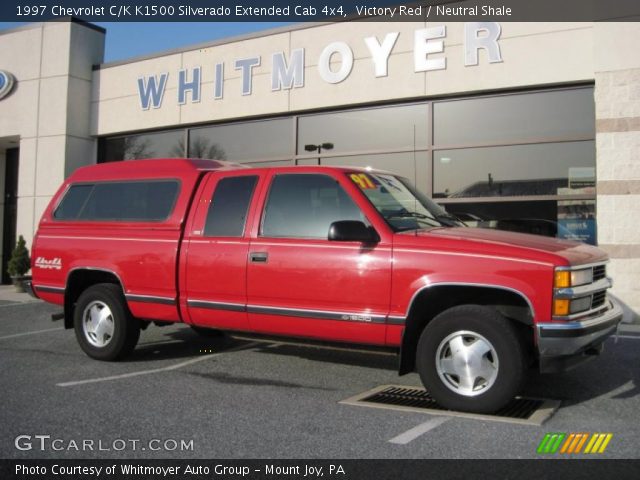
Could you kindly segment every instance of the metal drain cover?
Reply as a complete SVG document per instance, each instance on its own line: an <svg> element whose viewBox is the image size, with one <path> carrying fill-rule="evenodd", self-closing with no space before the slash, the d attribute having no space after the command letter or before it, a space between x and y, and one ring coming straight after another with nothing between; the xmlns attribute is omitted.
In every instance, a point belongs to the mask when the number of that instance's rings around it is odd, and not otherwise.
<svg viewBox="0 0 640 480"><path fill-rule="evenodd" d="M529 425L541 425L560 407L560 401L555 400L517 397L506 406L493 414L480 414L452 411L439 406L426 390L418 387L391 385L383 385L339 402L345 404L414 412L461 417Z"/></svg>

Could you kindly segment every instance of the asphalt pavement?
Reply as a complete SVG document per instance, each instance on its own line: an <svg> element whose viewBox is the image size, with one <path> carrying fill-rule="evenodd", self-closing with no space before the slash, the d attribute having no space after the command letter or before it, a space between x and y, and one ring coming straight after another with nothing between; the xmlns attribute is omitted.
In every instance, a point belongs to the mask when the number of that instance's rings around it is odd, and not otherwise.
<svg viewBox="0 0 640 480"><path fill-rule="evenodd" d="M606 450L589 458L639 458L640 437L640 328L626 325L617 340L608 340L602 356L566 374L540 375L532 371L524 395L561 400L561 407L542 427L499 422L340 404L341 400L384 384L420 386L418 375L396 376L396 355L345 348L325 348L293 342L261 341L228 336L206 340L182 324L145 330L133 355L123 362L109 363L92 360L79 349L73 332L50 320L50 315L60 309L37 301L27 301L23 295L0 300L0 458L109 458L343 458L540 458L537 448L546 433L612 433Z"/></svg>

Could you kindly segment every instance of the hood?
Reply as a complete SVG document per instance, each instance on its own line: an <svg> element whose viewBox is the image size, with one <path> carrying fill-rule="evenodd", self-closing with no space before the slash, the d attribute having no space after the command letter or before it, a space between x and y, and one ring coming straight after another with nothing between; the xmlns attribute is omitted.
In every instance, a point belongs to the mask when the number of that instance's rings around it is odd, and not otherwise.
<svg viewBox="0 0 640 480"><path fill-rule="evenodd" d="M490 229L466 227L446 227L426 230L410 231L399 233L395 236L401 244L408 246L412 245L425 247L427 243L430 248L442 248L470 253L487 254L503 256L511 256L552 263L558 265L576 265L600 262L608 259L607 254L598 248L579 242L542 236Z"/></svg>

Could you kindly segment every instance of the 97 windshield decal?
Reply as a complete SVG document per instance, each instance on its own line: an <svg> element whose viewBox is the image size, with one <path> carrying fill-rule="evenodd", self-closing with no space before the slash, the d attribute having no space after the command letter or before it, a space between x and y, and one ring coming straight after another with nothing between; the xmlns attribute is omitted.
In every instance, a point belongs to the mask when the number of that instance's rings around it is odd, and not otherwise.
<svg viewBox="0 0 640 480"><path fill-rule="evenodd" d="M377 188L374 182L367 174L363 173L351 173L350 176L351 180L359 186L362 190L371 189Z"/></svg>
<svg viewBox="0 0 640 480"><path fill-rule="evenodd" d="M399 183L395 177L388 175L369 175L365 173L351 173L349 176L353 182L357 184L361 189L365 190L381 188L385 186L396 190L402 192L403 188L397 183Z"/></svg>

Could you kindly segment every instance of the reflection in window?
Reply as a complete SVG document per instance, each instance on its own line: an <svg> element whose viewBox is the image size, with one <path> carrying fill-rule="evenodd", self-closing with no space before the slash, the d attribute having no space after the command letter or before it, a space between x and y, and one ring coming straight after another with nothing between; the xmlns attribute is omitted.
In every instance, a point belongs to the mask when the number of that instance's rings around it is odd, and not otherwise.
<svg viewBox="0 0 640 480"><path fill-rule="evenodd" d="M433 170L434 180L434 198L452 198L549 195L595 194L595 146L593 141L573 142L445 150L434 152Z"/></svg>
<svg viewBox="0 0 640 480"><path fill-rule="evenodd" d="M265 167L263 168L278 166L290 166L294 165L293 160L273 160L275 161L257 162L243 162L243 166L244 165L257 168Z"/></svg>
<svg viewBox="0 0 640 480"><path fill-rule="evenodd" d="M434 145L461 145L535 141L541 139L567 139L595 135L595 107L592 87L572 90L563 90L438 102L434 102Z"/></svg>
<svg viewBox="0 0 640 480"><path fill-rule="evenodd" d="M595 200L551 201L523 201L491 203L487 202L455 203L444 205L447 211L455 215L465 222L466 226L503 230L579 241L595 245L596 237Z"/></svg>
<svg viewBox="0 0 640 480"><path fill-rule="evenodd" d="M157 158L181 158L185 157L184 140L185 130L176 130L165 132L135 135L105 139L104 147L104 154L103 161L108 162L112 161Z"/></svg>
<svg viewBox="0 0 640 480"><path fill-rule="evenodd" d="M261 235L267 237L311 238L320 239L327 239L331 223L342 220L356 220L365 221L359 209L335 179L325 175L313 174L282 174L275 177L271 186L265 211Z"/></svg>
<svg viewBox="0 0 640 480"><path fill-rule="evenodd" d="M191 129L189 136L189 158L203 158L234 161L255 160L286 157L293 157L293 141L292 118L280 119L222 125Z"/></svg>
<svg viewBox="0 0 640 480"><path fill-rule="evenodd" d="M428 166L428 158L426 152L407 152L401 153L364 155L337 157L325 157L321 159L321 165L344 166L360 167L364 168L369 167L390 172L410 180L421 190L425 190L422 180L424 180Z"/></svg>
<svg viewBox="0 0 640 480"><path fill-rule="evenodd" d="M410 148L427 148L427 131L428 109L426 104L412 105L365 109L307 116L300 117L298 121L298 154L305 154L305 145L314 145L328 142L334 145L332 153L355 151L384 150Z"/></svg>

